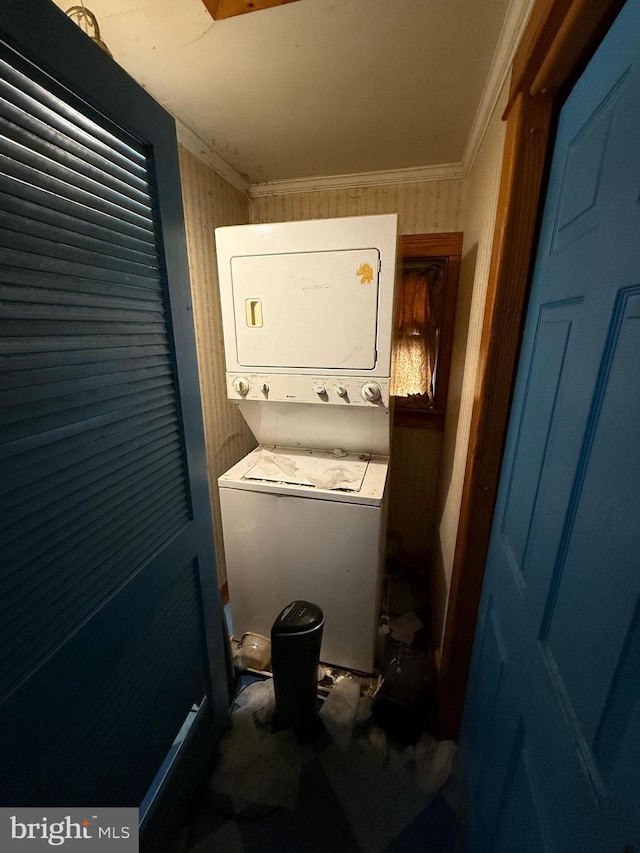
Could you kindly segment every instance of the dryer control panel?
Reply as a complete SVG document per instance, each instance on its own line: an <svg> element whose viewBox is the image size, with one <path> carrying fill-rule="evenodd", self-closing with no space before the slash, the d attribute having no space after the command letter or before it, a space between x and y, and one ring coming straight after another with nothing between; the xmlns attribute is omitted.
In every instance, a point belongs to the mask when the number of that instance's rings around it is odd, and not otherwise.
<svg viewBox="0 0 640 853"><path fill-rule="evenodd" d="M227 390L229 398L233 401L240 402L245 400L273 402L312 403L324 405L389 408L390 379L382 378L370 379L365 377L314 375L304 375L253 373L227 373Z"/></svg>

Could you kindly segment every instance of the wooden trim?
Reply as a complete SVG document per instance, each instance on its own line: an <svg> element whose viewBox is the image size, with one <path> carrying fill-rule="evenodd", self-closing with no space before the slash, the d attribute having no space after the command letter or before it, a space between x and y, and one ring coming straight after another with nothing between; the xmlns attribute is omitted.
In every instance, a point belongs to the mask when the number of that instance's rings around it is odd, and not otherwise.
<svg viewBox="0 0 640 853"><path fill-rule="evenodd" d="M582 70L588 57L592 55L603 35L608 29L624 4L624 0L597 3L592 0L581 0L572 4L558 31L549 51L544 58L531 84L530 91L533 95L549 92L559 92L574 76L576 70ZM594 37L597 41L594 45Z"/></svg>
<svg viewBox="0 0 640 853"><path fill-rule="evenodd" d="M442 733L454 738L459 729L499 476L529 282L538 215L543 199L543 184L554 117L560 105L563 91L575 80L623 4L621 0L538 0L514 60L510 100L506 111L507 129L488 289L458 531L438 682L440 726Z"/></svg>
<svg viewBox="0 0 640 853"><path fill-rule="evenodd" d="M403 257L456 256L462 256L463 232L444 232L442 233L407 235L402 235L400 241L401 253Z"/></svg>
<svg viewBox="0 0 640 853"><path fill-rule="evenodd" d="M624 0L538 0L532 11L529 22L513 61L510 98L505 115L509 113L515 99L519 93L527 92L531 94L551 94L555 97L578 76L624 4Z"/></svg>
<svg viewBox="0 0 640 853"><path fill-rule="evenodd" d="M537 0L524 33L513 60L509 103L505 112L507 116L513 103L519 93L529 91L533 80L549 52L571 5L574 0Z"/></svg>
<svg viewBox="0 0 640 853"><path fill-rule="evenodd" d="M218 20L235 16L251 12L275 7L297 1L295 0L202 0L205 6L214 20Z"/></svg>
<svg viewBox="0 0 640 853"><path fill-rule="evenodd" d="M455 320L461 263L461 253L449 254L446 274L447 278L442 328L443 332L439 348L439 375L436 380L436 397L435 402L437 409L442 413L443 419L446 412L448 397L455 325Z"/></svg>

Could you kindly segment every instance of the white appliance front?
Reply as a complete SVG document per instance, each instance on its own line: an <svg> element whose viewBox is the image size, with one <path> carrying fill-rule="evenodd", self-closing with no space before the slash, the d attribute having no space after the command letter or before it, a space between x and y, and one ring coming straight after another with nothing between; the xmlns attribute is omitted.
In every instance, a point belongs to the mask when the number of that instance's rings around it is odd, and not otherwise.
<svg viewBox="0 0 640 853"><path fill-rule="evenodd" d="M339 369L344 372L355 370L371 370L376 366L378 289L380 255L377 249L355 251L328 251L235 257L231 258L231 274L237 361L241 369L283 368L292 371L308 368L316 370Z"/></svg>
<svg viewBox="0 0 640 853"><path fill-rule="evenodd" d="M227 372L242 375L256 371L267 374L339 374L374 377L390 377L392 326L397 245L397 214L225 227L215 229Z"/></svg>
<svg viewBox="0 0 640 853"><path fill-rule="evenodd" d="M325 616L321 660L337 666L369 673L373 668L382 572L381 545L391 417L390 383L398 218L396 214L226 227L215 229L229 399L236 402L261 446L218 479L223 533L234 637L253 630L266 635L283 607L295 599L308 599L322 608Z"/></svg>
<svg viewBox="0 0 640 853"><path fill-rule="evenodd" d="M261 444L306 447L329 450L339 447L346 451L356 452L365 451L386 456L390 455L390 409L383 406L327 406L293 402L287 403L246 400L238 404L244 418L254 435Z"/></svg>
<svg viewBox="0 0 640 853"><path fill-rule="evenodd" d="M296 599L310 600L322 608L325 618L320 660L331 665L369 673L373 671L382 571L382 541L385 485L389 460L381 457L356 456L336 457L315 451L259 447L219 479L220 497L233 632L237 640L248 630L269 636L274 619L287 604Z"/></svg>

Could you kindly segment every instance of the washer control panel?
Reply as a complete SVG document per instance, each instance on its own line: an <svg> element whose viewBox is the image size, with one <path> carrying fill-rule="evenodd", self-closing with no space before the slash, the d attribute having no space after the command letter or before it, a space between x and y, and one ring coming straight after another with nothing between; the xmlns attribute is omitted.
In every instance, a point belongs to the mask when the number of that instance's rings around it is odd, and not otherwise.
<svg viewBox="0 0 640 853"><path fill-rule="evenodd" d="M389 408L389 378L377 378L373 381L360 377L310 376L277 374L227 373L227 386L229 399L238 402L244 400L282 402L313 403L328 405Z"/></svg>

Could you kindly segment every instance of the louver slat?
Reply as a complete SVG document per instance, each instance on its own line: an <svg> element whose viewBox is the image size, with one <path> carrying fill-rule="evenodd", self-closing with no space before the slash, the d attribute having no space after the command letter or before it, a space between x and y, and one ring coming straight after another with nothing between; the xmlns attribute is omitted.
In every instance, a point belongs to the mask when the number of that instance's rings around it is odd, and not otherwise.
<svg viewBox="0 0 640 853"><path fill-rule="evenodd" d="M108 350L94 350L90 353L73 351L64 353L57 353L56 363L50 366L48 360L39 354L14 357L15 367L11 372L0 376L0 390L28 387L32 385L31 370L36 369L40 372L40 384L48 384L53 382L66 380L81 381L86 377L95 377L95 381L104 374L112 374L122 372L134 372L158 366L158 356L166 355L166 347L156 347L146 347L144 355L138 354L133 367L129 359L132 348L123 347L118 350L118 358L113 359L113 352ZM93 360L89 361L88 355L94 356ZM81 363L77 360L79 356L83 356Z"/></svg>
<svg viewBox="0 0 640 853"><path fill-rule="evenodd" d="M7 475L0 481L0 494L17 493L7 499L11 504L20 503L20 497L33 486L35 494L43 488L60 487L65 481L75 479L79 470L87 471L102 464L103 459L113 462L128 453L139 450L156 442L171 440L175 437L175 412L171 404L155 409L150 409L138 417L121 420L107 427L85 434L87 440L80 449L73 438L59 441L31 453L32 466L26 470L22 465L20 455L2 463Z"/></svg>
<svg viewBox="0 0 640 853"><path fill-rule="evenodd" d="M0 131L5 141L16 143L24 152L24 162L34 163L49 161L49 169L54 169L59 174L68 174L67 170L71 171L80 184L96 187L98 194L116 192L123 200L123 205L148 211L148 188L143 185L139 188L131 184L131 176L124 172L119 178L110 173L109 162L93 156L84 148L59 135L51 142L51 129L45 125L19 113L0 98ZM7 150L16 150L9 145Z"/></svg>
<svg viewBox="0 0 640 853"><path fill-rule="evenodd" d="M27 268L106 281L113 279L114 283L136 286L142 288L156 287L158 282L158 272L141 265L131 265L127 262L122 262L84 253L69 246L61 245L54 241L40 239L31 237L27 234L1 229L0 234L0 250L8 265L23 266Z"/></svg>
<svg viewBox="0 0 640 853"><path fill-rule="evenodd" d="M86 581L77 567L92 555L82 552L61 579L72 592L63 602L53 594L35 600L31 598L21 602L24 609L28 609L33 618L24 624L24 630L10 635L12 655L5 646L0 652L3 691L8 690L18 683L24 673L57 648L64 641L52 642L50 638L63 638L69 635L77 625L79 611L88 616L100 606L113 589L113 574L121 578L131 549L153 552L164 540L164 536L150 531L147 515L142 514L137 525L127 532L121 546L113 554L113 558L97 566L91 577L91 586L85 590ZM172 530L170 523L175 508L170 504L167 510L161 511L158 519L165 523L170 535L178 529L177 522ZM111 543L105 538L102 542L103 548ZM56 608L51 607L52 600L57 604Z"/></svg>
<svg viewBox="0 0 640 853"><path fill-rule="evenodd" d="M43 210L36 204L2 194L0 198L0 228L20 234L26 234L42 239L55 240L63 245L87 252L96 261L100 260L108 265L109 258L121 264L126 261L134 270L134 265L154 267L156 259L152 253L128 249L121 245L113 246L111 241L102 239L102 234L95 236L87 234L87 225L80 219L69 217L64 218L60 213Z"/></svg>
<svg viewBox="0 0 640 853"><path fill-rule="evenodd" d="M48 288L48 294L42 303L52 303L61 302L69 298L68 294L78 291L86 295L87 304L91 304L91 296L103 296L140 301L148 299L157 306L157 296L153 291L159 289L160 283L156 281L156 288L147 287L134 290L126 284L121 285L113 281L92 280L82 276L75 276L68 273L38 269L30 269L2 264L0 268L0 286L4 283L13 287L18 286ZM30 262L28 256L20 255L19 260L23 262ZM153 282L149 279L147 285Z"/></svg>
<svg viewBox="0 0 640 853"><path fill-rule="evenodd" d="M151 733L170 744L195 698L202 696L202 655L198 600L199 592L196 567L177 564L169 587L140 598L142 583L135 583L123 595L139 601L137 622L126 636L110 633L103 640L107 660L111 662L101 673L102 701L96 706L93 691L85 687L87 681L91 684L93 672L79 673L79 678L68 677L63 687L74 695L67 714L56 719L48 718L36 726L31 724L37 718L36 701L28 701L21 717L32 730L31 753L40 766L65 767L64 780L68 790L80 792L88 801L124 805L137 802L148 784L148 773L153 764L148 738L137 738L133 759L129 727L113 725L115 719L135 722L136 732ZM20 744L8 732L7 760L12 769L11 792L16 802L64 800L64 795L51 789L50 781L41 772L34 777ZM57 686L43 678L37 689L51 693ZM171 695L172 702L163 702L163 714L158 715L158 699ZM86 774L87 756L91 756L92 774ZM38 693L27 689L27 699L37 698ZM185 670L185 661L192 662Z"/></svg>
<svg viewBox="0 0 640 853"><path fill-rule="evenodd" d="M0 115L9 123L13 124L36 137L40 137L44 143L51 138L51 129L55 128L56 148L50 148L56 154L58 149L78 158L80 169L85 162L89 170L93 168L112 186L122 186L133 192L137 191L142 197L149 192L145 171L118 154L111 148L97 144L91 137L69 122L65 122L50 108L42 104L22 91L8 80L0 78ZM23 77L15 81L18 85L25 82Z"/></svg>
<svg viewBox="0 0 640 853"><path fill-rule="evenodd" d="M37 114L40 108L43 112L44 121L53 129L63 131L107 158L146 181L147 177L146 155L138 146L129 144L63 100L48 88L33 79L33 68L13 53L10 57L0 58L0 76L30 100L22 102L22 107L26 115Z"/></svg>
<svg viewBox="0 0 640 853"><path fill-rule="evenodd" d="M155 247L152 233L146 224L142 226L130 223L114 215L109 215L104 211L95 210L77 201L49 191L41 186L32 186L11 175L0 174L0 203L6 209L16 210L14 198L19 199L19 210L23 210L55 225L77 230L81 224L84 234L97 237L105 241L116 243L119 247L137 249L155 259Z"/></svg>
<svg viewBox="0 0 640 853"><path fill-rule="evenodd" d="M29 541L22 541L24 537L18 537L18 548L30 550L38 538L47 539L42 549L51 547L53 540L45 535L51 532L55 540L58 535L55 526L62 527L65 536L68 532L66 524L72 529L77 528L79 520L86 517L88 523L96 510L107 513L110 501L117 511L144 497L145 490L151 491L157 483L160 487L159 478L168 476L176 467L176 458L180 455L175 446L165 444L160 459L147 459L142 453L133 458L134 466L128 460L129 465L105 464L102 469L92 470L72 480L58 483L55 488L37 491L37 484L33 484L31 499L17 502L2 525L3 533L6 537L7 554L11 554L11 544L16 541L13 526L19 522L30 536ZM10 567L7 562L7 590L11 586ZM84 502L78 506L78 497L81 493ZM135 466L135 474L128 473ZM64 527L60 523L64 518L66 522Z"/></svg>
<svg viewBox="0 0 640 853"><path fill-rule="evenodd" d="M83 391L90 392L99 392L102 388L120 387L122 383L138 383L159 378L171 378L171 366L154 364L147 368L141 367L137 369L100 375L93 374L82 378L70 376L68 380L54 381L50 379L37 385L32 385L19 388L13 388L9 391L0 391L0 418L2 414L2 407L21 405L30 401L34 401L57 397L66 397L71 394Z"/></svg>
<svg viewBox="0 0 640 853"><path fill-rule="evenodd" d="M90 439L84 438L93 430L106 431L121 424L128 419L142 416L153 410L160 410L166 407L166 400L160 397L156 399L142 400L128 406L126 410L117 410L98 415L93 415L84 422L79 423L73 422L51 431L47 437L51 445L55 446L67 440L73 441L80 452L84 449L85 443ZM36 458L43 449L42 435L37 432L21 436L17 435L10 441L0 442L0 474L3 473L5 464L13 462L24 454L29 453ZM86 440L81 442L78 439L79 435Z"/></svg>
<svg viewBox="0 0 640 853"><path fill-rule="evenodd" d="M19 154L26 160L25 153L21 148L6 141L3 144L0 136L0 173L33 186L41 187L44 192L53 194L78 204L87 206L96 212L100 212L116 219L120 219L147 232L152 234L152 226L148 212L130 209L121 205L122 198L113 192L110 199L107 192L96 194L99 187L96 183L75 181L72 170L58 169L59 175L50 174L51 163L44 158L39 158L34 155L30 157L32 165L21 160Z"/></svg>
<svg viewBox="0 0 640 853"><path fill-rule="evenodd" d="M4 555L0 586L0 696L8 696L47 659L190 520L172 342L168 326L161 256L157 248L153 220L154 204L145 150L139 143L88 110L77 110L30 76L22 59L0 59L0 496L0 552Z"/></svg>
<svg viewBox="0 0 640 853"><path fill-rule="evenodd" d="M136 218L142 223L151 221L151 211L148 205L139 201L128 194L112 189L101 181L77 171L76 164L72 158L64 157L53 159L45 154L40 153L38 141L23 137L23 144L16 142L16 128L9 126L0 119L0 153L5 168L10 161L16 164L16 170L33 178L38 173L49 176L56 181L59 188L67 186L70 192L62 194L68 197L74 197L74 192L84 194L85 199L91 198L102 201L111 206L113 210L127 211L130 216ZM8 175L13 173L8 169Z"/></svg>

